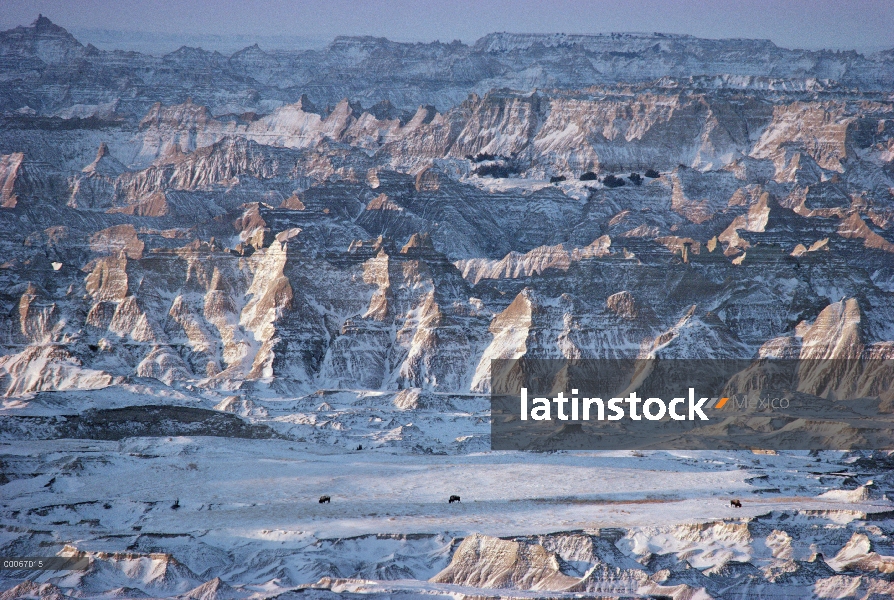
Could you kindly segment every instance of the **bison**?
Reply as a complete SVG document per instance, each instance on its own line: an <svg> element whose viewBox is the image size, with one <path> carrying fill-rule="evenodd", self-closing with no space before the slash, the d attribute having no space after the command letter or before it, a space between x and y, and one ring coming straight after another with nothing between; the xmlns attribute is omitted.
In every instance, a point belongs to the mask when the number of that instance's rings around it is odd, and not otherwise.
<svg viewBox="0 0 894 600"><path fill-rule="evenodd" d="M325 503L330 503L331 498L327 495L324 495L319 498L319 502L320 504Z"/></svg>
<svg viewBox="0 0 894 600"><path fill-rule="evenodd" d="M742 504L740 500L736 499L732 499L731 501L730 499L730 505L731 507L740 508L742 507Z"/></svg>
<svg viewBox="0 0 894 600"><path fill-rule="evenodd" d="M460 496L456 495L451 495L449 498L449 503L458 502L460 502L461 501Z"/></svg>

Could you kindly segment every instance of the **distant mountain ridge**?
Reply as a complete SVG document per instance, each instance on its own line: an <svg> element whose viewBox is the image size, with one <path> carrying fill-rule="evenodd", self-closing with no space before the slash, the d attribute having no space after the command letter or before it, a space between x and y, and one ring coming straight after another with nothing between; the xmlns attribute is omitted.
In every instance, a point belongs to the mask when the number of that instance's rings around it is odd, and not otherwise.
<svg viewBox="0 0 894 600"><path fill-rule="evenodd" d="M333 105L343 98L369 105L385 100L402 110L414 110L420 105L431 105L445 111L463 101L470 93L483 94L492 89L579 89L594 85L653 82L668 78L699 78L710 87L715 76L747 89L750 77L805 82L820 80L869 93L894 88L894 50L865 56L856 52L792 50L781 48L767 40L728 39L714 40L675 34L622 33L591 35L491 33L470 45L459 42L404 43L373 37L338 37L321 50L265 50L254 44L229 55L187 46L159 57L128 51L108 51L84 44L42 15L34 23L0 33L0 114L31 113L50 116L75 106L93 106L118 101L117 114L132 119L141 117L152 103L177 104L191 97L216 113L267 112L304 94L319 106ZM62 86L55 85L57 69L76 65Z"/></svg>

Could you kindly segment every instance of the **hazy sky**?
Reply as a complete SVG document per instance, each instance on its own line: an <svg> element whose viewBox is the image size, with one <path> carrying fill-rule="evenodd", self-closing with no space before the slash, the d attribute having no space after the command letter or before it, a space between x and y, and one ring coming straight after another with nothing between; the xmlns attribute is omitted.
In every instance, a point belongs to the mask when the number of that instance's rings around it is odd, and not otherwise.
<svg viewBox="0 0 894 600"><path fill-rule="evenodd" d="M685 33L711 38L734 37L767 38L784 47L874 50L894 47L894 0L652 0L265 0L0 0L0 28L5 29L33 21L40 12L55 22L72 30L103 29L163 33L170 37L188 35L256 36L259 41L272 36L292 36L327 40L337 35L375 35L403 41L461 40L468 43L492 31L588 33L630 31ZM119 44L127 46L126 35Z"/></svg>

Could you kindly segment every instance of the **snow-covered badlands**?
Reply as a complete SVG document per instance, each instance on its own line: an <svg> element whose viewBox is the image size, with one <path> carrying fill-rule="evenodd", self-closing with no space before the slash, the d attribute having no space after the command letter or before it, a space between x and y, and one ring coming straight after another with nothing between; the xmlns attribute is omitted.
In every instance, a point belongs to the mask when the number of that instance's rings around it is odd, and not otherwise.
<svg viewBox="0 0 894 600"><path fill-rule="evenodd" d="M438 408L406 408L394 392L332 392L291 399L255 397L249 402L202 393L190 398L146 385L135 392L44 394L3 404L3 551L19 556L86 555L93 560L87 572L3 572L7 597L68 595L83 597L322 597L332 593L543 596L710 598L797 597L837 598L893 591L889 575L894 568L889 495L894 486L890 462L878 453L806 452L490 452L484 442L489 432L486 397L442 397ZM65 401L99 410L151 405L161 411L186 404L207 410L222 403L252 426L231 438L176 416L155 421L143 436L115 439L52 439ZM201 435L183 435L189 426ZM455 493L462 502L446 502Z"/></svg>
<svg viewBox="0 0 894 600"><path fill-rule="evenodd" d="M95 48L43 17L0 33L0 559L59 556L86 557L86 571L0 570L1 599L464 598L880 599L894 596L894 458L877 415L894 416L894 50L863 53L784 49L767 40L697 38L678 34L490 34L473 43L408 43L370 37L339 37L323 48L288 51L250 46L228 56L188 46L162 56ZM491 405L492 359L720 360L818 360L825 368L742 376L833 403L856 397L847 407L883 438L873 445L856 429L799 417L783 434L841 441L851 451L543 451L493 451ZM713 432L765 430L770 417L723 421ZM833 367L853 360L873 362L866 370Z"/></svg>

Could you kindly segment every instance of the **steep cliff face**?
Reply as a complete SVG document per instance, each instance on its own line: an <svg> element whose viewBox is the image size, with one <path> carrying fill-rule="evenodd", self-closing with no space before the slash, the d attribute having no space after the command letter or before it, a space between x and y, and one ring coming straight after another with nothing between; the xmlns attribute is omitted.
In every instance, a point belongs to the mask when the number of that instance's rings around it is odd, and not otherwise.
<svg viewBox="0 0 894 600"><path fill-rule="evenodd" d="M21 181L19 180L21 167L24 156L22 153L15 153L10 155L5 155L0 158L0 181L2 181L2 195L0 199L3 208L13 208L17 205L19 193L17 192L17 188L21 189Z"/></svg>
<svg viewBox="0 0 894 600"><path fill-rule="evenodd" d="M565 590L577 583L576 579L562 573L560 559L541 546L498 539L476 534L465 538L454 554L449 566L430 580L436 583L445 583L482 588L499 588L537 590Z"/></svg>
<svg viewBox="0 0 894 600"><path fill-rule="evenodd" d="M785 146L798 146L823 169L840 172L844 169L841 162L853 157L853 150L849 148L848 131L854 121L853 117L847 115L842 105L835 102L818 103L814 102L796 102L789 105L774 107L772 120L766 127L752 152L752 156L759 158L770 158L776 165L778 174L782 172L786 165Z"/></svg>
<svg viewBox="0 0 894 600"><path fill-rule="evenodd" d="M19 205L26 206L33 206L43 203L55 203L60 192L64 186L58 173L43 162L31 159L21 152L14 152L7 155L0 155L0 208L14 208Z"/></svg>
<svg viewBox="0 0 894 600"><path fill-rule="evenodd" d="M106 144L101 143L93 162L83 168L82 174L74 177L69 181L70 193L70 198L67 205L73 208L100 209L110 208L115 199L115 183L118 177L126 171L126 167L113 156Z"/></svg>
<svg viewBox="0 0 894 600"><path fill-rule="evenodd" d="M359 297L368 301L362 313L347 320L333 343L322 374L326 379L341 382L359 379L373 381L378 386L437 388L448 389L468 386L470 351L479 346L481 320L478 309L468 304L468 289L453 265L434 249L427 234L414 234L400 251L380 239L367 244L353 244L354 254L360 256L376 253L360 264L363 282L371 287Z"/></svg>
<svg viewBox="0 0 894 600"><path fill-rule="evenodd" d="M0 138L0 242L3 248L3 355L42 354L48 369L88 369L100 375L42 376L25 385L20 372L4 382L5 393L153 376L169 384L233 388L249 382L286 389L351 388L487 392L492 357L588 357L726 355L754 356L777 347L832 356L845 347L862 356L887 356L894 333L892 238L894 107L867 82L886 78L886 58L787 51L761 41L709 41L683 36L519 36L499 34L473 45L404 45L377 39L339 39L325 50L296 57L250 48L229 58L188 48L164 57L164 74L153 58L129 54L116 68L141 72L152 84L134 83L135 98L90 113L84 100L90 93L109 106L108 90L72 88L80 108L38 86L21 98L43 97L39 108L7 115L11 125ZM0 49L14 58L8 86L25 85L28 59L64 67L77 58L99 66L109 55L82 47L62 30L44 21L2 34ZM859 304L859 339L815 323L808 339L798 332L846 299ZM225 73L212 94L177 96L183 70L198 68ZM382 91L410 56L420 70L405 91ZM257 97L248 99L237 75L250 68ZM433 55L441 61L441 84L425 78ZM303 85L321 97L289 94ZM823 79L851 80L847 90Z"/></svg>
<svg viewBox="0 0 894 600"><path fill-rule="evenodd" d="M37 352L52 346L66 351L47 354L45 372L79 363L97 375L47 377L28 385L12 367L5 389L10 395L54 385L95 385L125 376L154 377L169 383L192 381L225 388L250 379L298 387L413 388L488 391L490 359L531 355L561 357L660 355L682 357L722 348L725 356L748 356L845 297L867 298L860 328L866 350L856 353L882 357L889 351L891 306L885 286L890 252L886 231L855 211L843 219L798 213L777 205L764 186L745 185L734 173L681 169L645 184L612 189L600 184L583 200L564 196L559 186L502 193L443 174L407 177L381 169L363 179L331 180L284 198L279 209L257 202L235 207L227 197L249 182L289 192L266 162L234 161L221 176L212 150L198 151L188 167L204 184L173 178L159 180L158 188L183 203L213 198L215 217L191 230L176 227L184 217L155 217L162 229L145 222L114 224L138 216L86 208L73 209L71 225L47 227L28 235L25 251L13 251L4 275L10 282L41 282L41 294L22 288L8 297L20 308L6 330ZM858 339L841 341L832 328L818 327L811 343L856 348ZM13 207L7 215L20 215L37 228L40 217ZM407 235L402 249L387 238L360 240L383 234ZM115 181L119 188L134 175L124 170ZM536 245L565 238L590 242ZM847 267L859 255L862 269Z"/></svg>
<svg viewBox="0 0 894 600"><path fill-rule="evenodd" d="M565 245L542 246L525 253L511 252L499 261L480 258L457 261L456 265L467 280L474 284L484 279L504 279L525 278L540 274L549 269L567 270L572 262L610 254L611 239L608 235L603 235L588 245L581 248L566 249Z"/></svg>
<svg viewBox="0 0 894 600"><path fill-rule="evenodd" d="M511 159L510 170L577 176L600 168L612 170L670 169L679 164L714 170L750 154L760 159L780 161L773 139L786 139L787 134L775 131L786 126L780 113L774 118L772 103L682 92L658 94L645 90L631 97L609 89L596 94L554 92L553 98L543 93L489 92L482 97L472 96L460 105L440 113L431 107L420 107L411 119L379 118L375 106L366 110L344 99L323 115L309 109L305 101L275 109L271 114L252 121L211 117L205 108L189 103L168 107L154 106L140 124L142 149L135 160L171 162L199 147L214 145L229 136L252 140L262 145L299 149L315 148L327 142L339 142L388 155L393 166L415 170L425 165L427 159L487 156ZM806 144L805 150L820 157L823 165L831 165L837 152L833 149L820 150L815 135L834 138L846 130L850 122L834 123L819 116L813 126L817 134L795 139ZM772 123L773 127L759 139L754 136ZM799 114L800 106L786 107L790 114ZM831 109L843 111L842 105Z"/></svg>

